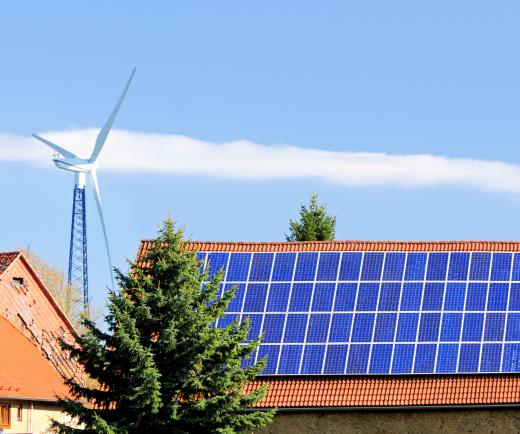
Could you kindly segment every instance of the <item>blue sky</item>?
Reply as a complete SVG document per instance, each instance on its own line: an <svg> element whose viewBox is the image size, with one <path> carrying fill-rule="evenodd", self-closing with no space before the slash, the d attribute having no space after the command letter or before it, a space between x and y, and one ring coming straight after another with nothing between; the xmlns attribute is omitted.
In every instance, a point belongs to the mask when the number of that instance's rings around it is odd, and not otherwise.
<svg viewBox="0 0 520 434"><path fill-rule="evenodd" d="M107 144L98 174L115 265L125 268L125 258L133 258L140 238L152 237L168 213L184 225L195 240L282 240L290 218L296 218L300 203L315 191L337 217L337 239L518 239L520 207L520 68L518 19L520 6L517 2L308 1L233 1L155 2L144 8L141 2L47 2L3 4L0 16L0 163L2 250L28 246L54 264L65 268L67 262L73 177L48 164L52 153L28 139L31 132L49 133L61 146L76 146L68 140L83 140L86 129L102 126L134 65L137 73ZM90 289L96 303L103 302L108 277L101 234L90 190L87 195L89 220ZM126 154L122 164L116 153ZM12 157L21 148L24 156ZM148 168L161 162L160 170Z"/></svg>

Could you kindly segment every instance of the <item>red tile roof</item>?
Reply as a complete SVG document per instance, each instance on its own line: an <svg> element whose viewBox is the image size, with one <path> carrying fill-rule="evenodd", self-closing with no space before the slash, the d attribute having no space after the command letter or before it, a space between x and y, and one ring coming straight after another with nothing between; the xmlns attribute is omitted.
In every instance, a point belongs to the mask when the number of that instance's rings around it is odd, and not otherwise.
<svg viewBox="0 0 520 434"><path fill-rule="evenodd" d="M17 251L13 252L0 252L0 276L4 273L15 260L19 257L21 253Z"/></svg>
<svg viewBox="0 0 520 434"><path fill-rule="evenodd" d="M5 319L0 316L0 398L49 400L56 401L56 395L66 395L68 391L61 378L51 364L41 353L37 347L17 330Z"/></svg>
<svg viewBox="0 0 520 434"><path fill-rule="evenodd" d="M75 332L72 323L62 311L50 292L45 286L42 280L32 267L22 252L0 252L0 264L6 264L0 271L0 289L2 289L2 296L0 300L0 316L5 318L27 336L31 335L43 354L53 362L56 368L65 375L77 375L79 371L76 363L68 359L61 350L58 344L58 339L63 338L67 341L72 341L72 336ZM17 289L10 284L12 277L23 277L23 289Z"/></svg>
<svg viewBox="0 0 520 434"><path fill-rule="evenodd" d="M241 242L196 241L185 243L184 247L188 250L234 252L289 252L312 251L429 251L497 251L520 252L520 242L510 241L324 241L302 242ZM141 240L137 256L139 258L151 247L151 240Z"/></svg>
<svg viewBox="0 0 520 434"><path fill-rule="evenodd" d="M263 385L269 386L268 395L256 407L307 408L346 408L430 406L479 405L497 405L520 404L520 376L508 374L472 375L459 375L378 376L292 376L260 377L250 384L246 390L253 390ZM183 246L188 250L232 252L288 252L313 251L497 251L520 252L520 242L504 241L330 241L318 242L198 242L188 242ZM151 246L152 241L142 240L135 261L139 261Z"/></svg>
<svg viewBox="0 0 520 434"><path fill-rule="evenodd" d="M507 374L495 374L493 375L441 375L417 376L353 377L338 376L330 377L260 377L248 386L247 390L250 391L262 386L268 386L268 395L255 407L306 408L329 408L350 407L355 408L417 406L494 405L520 404L520 376Z"/></svg>

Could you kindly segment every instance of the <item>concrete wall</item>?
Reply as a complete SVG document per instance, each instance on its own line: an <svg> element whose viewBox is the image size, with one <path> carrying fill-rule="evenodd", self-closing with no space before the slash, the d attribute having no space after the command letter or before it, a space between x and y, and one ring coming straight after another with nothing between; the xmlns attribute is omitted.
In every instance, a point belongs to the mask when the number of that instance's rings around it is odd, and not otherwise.
<svg viewBox="0 0 520 434"><path fill-rule="evenodd" d="M289 434L293 433L298 434L315 433L326 434L347 433L351 434L400 433L520 433L520 409L494 409L488 410L466 409L424 411L394 411L390 412L372 411L355 412L351 411L333 412L279 412L271 424L258 433L265 434Z"/></svg>

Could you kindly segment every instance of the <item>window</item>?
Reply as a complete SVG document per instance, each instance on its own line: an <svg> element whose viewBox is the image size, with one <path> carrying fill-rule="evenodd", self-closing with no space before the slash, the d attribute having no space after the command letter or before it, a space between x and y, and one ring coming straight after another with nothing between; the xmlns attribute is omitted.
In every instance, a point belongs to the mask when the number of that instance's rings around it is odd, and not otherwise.
<svg viewBox="0 0 520 434"><path fill-rule="evenodd" d="M21 403L19 403L17 407L17 419L18 421L22 421L23 419L23 404Z"/></svg>
<svg viewBox="0 0 520 434"><path fill-rule="evenodd" d="M10 428L10 405L6 403L0 403L0 428Z"/></svg>
<svg viewBox="0 0 520 434"><path fill-rule="evenodd" d="M14 287L20 288L24 286L24 281L23 277L13 277L12 279L12 283Z"/></svg>
<svg viewBox="0 0 520 434"><path fill-rule="evenodd" d="M23 277L13 277L11 283L13 288L19 292L23 293L23 294L27 295L28 291L26 284L26 283Z"/></svg>

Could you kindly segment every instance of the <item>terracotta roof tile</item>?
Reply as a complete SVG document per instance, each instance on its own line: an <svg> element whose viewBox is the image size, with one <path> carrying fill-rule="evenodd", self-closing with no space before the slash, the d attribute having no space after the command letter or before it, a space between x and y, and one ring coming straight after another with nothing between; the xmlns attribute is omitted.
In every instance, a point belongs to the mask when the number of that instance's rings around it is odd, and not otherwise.
<svg viewBox="0 0 520 434"><path fill-rule="evenodd" d="M520 403L520 376L497 374L493 375L408 376L376 377L372 378L360 377L262 377L257 379L247 387L248 392L262 386L268 386L268 395L256 406L261 408L270 407L291 408L368 407L423 406L466 405L483 405L516 404Z"/></svg>
<svg viewBox="0 0 520 434"><path fill-rule="evenodd" d="M326 241L304 242L243 242L195 241L184 244L186 250L237 252L287 252L310 251L497 251L520 252L520 242L512 241ZM151 247L151 241L142 239L138 251L137 258L141 257Z"/></svg>
<svg viewBox="0 0 520 434"><path fill-rule="evenodd" d="M0 274L1 276L18 257L21 253L17 251L12 251L14 252L0 252Z"/></svg>
<svg viewBox="0 0 520 434"><path fill-rule="evenodd" d="M4 318L0 316L0 398L27 398L49 400L55 400L57 395L66 395L68 391L61 378L48 360L40 353L39 349Z"/></svg>

